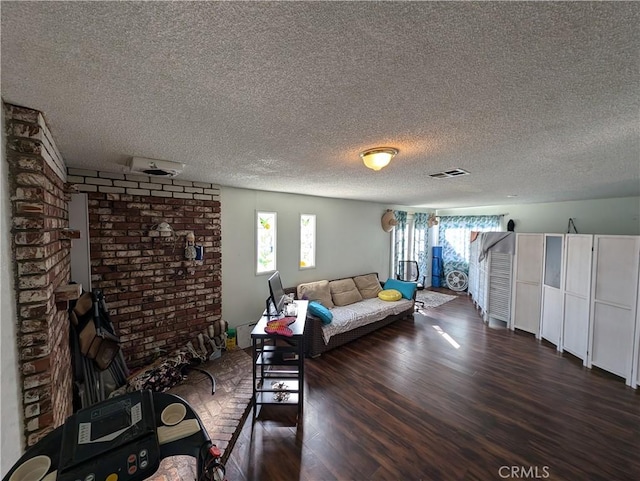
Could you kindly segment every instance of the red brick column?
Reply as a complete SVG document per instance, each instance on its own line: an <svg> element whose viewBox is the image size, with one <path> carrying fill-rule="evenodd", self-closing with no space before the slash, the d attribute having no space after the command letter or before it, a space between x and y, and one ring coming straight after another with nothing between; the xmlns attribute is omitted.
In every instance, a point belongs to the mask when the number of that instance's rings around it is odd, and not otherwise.
<svg viewBox="0 0 640 481"><path fill-rule="evenodd" d="M7 154L13 221L13 240L15 283L17 304L18 346L20 368L22 379L25 431L28 445L32 445L65 420L72 410L72 375L68 342L69 324L66 303L56 306L55 290L69 283L70 269L70 242L62 229L68 228L68 198L65 192L66 171L63 160L56 147L42 115L37 111L11 105L4 105L7 135Z"/></svg>

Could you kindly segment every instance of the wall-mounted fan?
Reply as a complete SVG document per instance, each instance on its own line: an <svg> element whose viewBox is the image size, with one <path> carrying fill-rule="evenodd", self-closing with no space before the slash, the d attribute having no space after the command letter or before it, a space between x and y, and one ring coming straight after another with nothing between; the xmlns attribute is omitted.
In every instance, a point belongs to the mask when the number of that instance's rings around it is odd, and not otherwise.
<svg viewBox="0 0 640 481"><path fill-rule="evenodd" d="M427 221L429 229L430 228L434 226L439 224L439 220L434 213L429 214Z"/></svg>

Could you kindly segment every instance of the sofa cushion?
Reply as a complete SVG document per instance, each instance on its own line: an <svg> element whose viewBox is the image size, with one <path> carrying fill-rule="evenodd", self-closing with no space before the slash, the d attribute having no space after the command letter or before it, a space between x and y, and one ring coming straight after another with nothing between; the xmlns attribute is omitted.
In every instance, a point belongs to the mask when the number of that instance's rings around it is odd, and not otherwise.
<svg viewBox="0 0 640 481"><path fill-rule="evenodd" d="M354 281L351 277L344 279L329 281L329 286L333 303L337 306L346 306L362 300L362 296L358 290Z"/></svg>
<svg viewBox="0 0 640 481"><path fill-rule="evenodd" d="M317 317L321 320L323 324L328 324L332 322L333 316L331 311L317 301L310 301L308 305L308 310L311 315Z"/></svg>
<svg viewBox="0 0 640 481"><path fill-rule="evenodd" d="M384 289L386 290L381 290L377 295L378 298L385 301L398 301L402 299L402 295L399 290L393 289Z"/></svg>
<svg viewBox="0 0 640 481"><path fill-rule="evenodd" d="M357 288L361 295L363 299L375 298L382 289L381 288L380 283L376 274L367 274L369 275L357 276L353 278Z"/></svg>
<svg viewBox="0 0 640 481"><path fill-rule="evenodd" d="M393 289L397 290L401 293L404 298L408 299L412 299L414 295L417 288L417 282L412 282L402 281L390 278L384 283L384 289Z"/></svg>
<svg viewBox="0 0 640 481"><path fill-rule="evenodd" d="M330 309L334 307L328 281L324 280L313 282L300 284L297 288L297 297L302 300L317 301L327 308Z"/></svg>

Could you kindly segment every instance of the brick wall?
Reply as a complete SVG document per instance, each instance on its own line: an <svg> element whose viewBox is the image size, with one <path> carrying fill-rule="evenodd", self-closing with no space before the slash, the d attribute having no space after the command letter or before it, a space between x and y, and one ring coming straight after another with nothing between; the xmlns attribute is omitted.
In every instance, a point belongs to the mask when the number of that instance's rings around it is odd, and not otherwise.
<svg viewBox="0 0 640 481"><path fill-rule="evenodd" d="M80 191L88 193L92 287L102 289L116 329L123 342L123 348L128 365L133 368L143 366L156 358L159 350L170 352L192 340L210 324L221 317L221 236L219 188L211 184L133 174L112 173L68 168L68 182L74 184ZM186 260L184 254L185 236L189 232L195 233L195 243L204 247L203 261ZM161 222L168 222L174 230L174 234L163 234L153 230Z"/></svg>
<svg viewBox="0 0 640 481"><path fill-rule="evenodd" d="M68 284L70 275L70 242L68 232L68 196L65 191L66 173L63 160L54 143L43 117L38 111L5 104L6 155L9 166L8 170L12 212L12 230L17 311L17 338L22 385L25 428L27 445L32 445L65 420L72 410L72 376L68 342L69 324L66 303L56 304L56 290Z"/></svg>

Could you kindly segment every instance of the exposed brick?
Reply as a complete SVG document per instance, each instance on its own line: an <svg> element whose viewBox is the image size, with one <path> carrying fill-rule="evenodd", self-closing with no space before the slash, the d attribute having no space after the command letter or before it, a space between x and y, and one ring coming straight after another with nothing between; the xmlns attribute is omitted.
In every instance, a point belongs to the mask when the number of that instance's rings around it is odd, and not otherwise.
<svg viewBox="0 0 640 481"><path fill-rule="evenodd" d="M48 355L47 357L27 362L24 363L22 367L22 371L25 376L32 374L40 373L48 371L51 366L50 362L50 358Z"/></svg>
<svg viewBox="0 0 640 481"><path fill-rule="evenodd" d="M39 415L40 413L40 405L39 403L36 403L28 405L25 408L25 417L27 418L31 418Z"/></svg>
<svg viewBox="0 0 640 481"><path fill-rule="evenodd" d="M122 187L127 188L139 188L139 183L134 181L126 180L115 180L113 183L114 186Z"/></svg>
<svg viewBox="0 0 640 481"><path fill-rule="evenodd" d="M172 193L167 191L151 191L151 196L156 197L172 197Z"/></svg>
<svg viewBox="0 0 640 481"><path fill-rule="evenodd" d="M14 239L16 244L21 245L26 245L45 244L51 241L51 232L20 232L15 235Z"/></svg>
<svg viewBox="0 0 640 481"><path fill-rule="evenodd" d="M198 195L199 194L182 193L178 192L174 192L173 194L173 198L178 199L193 199L194 197L194 195Z"/></svg>
<svg viewBox="0 0 640 481"><path fill-rule="evenodd" d="M32 375L24 378L23 385L23 389L26 390L46 385L51 383L51 372L46 372Z"/></svg>
<svg viewBox="0 0 640 481"><path fill-rule="evenodd" d="M77 184L79 192L97 192L98 189L96 185L81 184L79 183Z"/></svg>
<svg viewBox="0 0 640 481"><path fill-rule="evenodd" d="M123 180L125 179L125 175L121 173L105 172L98 172L98 176L101 177L105 178Z"/></svg>
<svg viewBox="0 0 640 481"><path fill-rule="evenodd" d="M39 302L47 300L51 294L50 289L42 288L44 289L32 290L27 290L19 292L18 301L22 304L26 304L35 302Z"/></svg>
<svg viewBox="0 0 640 481"><path fill-rule="evenodd" d="M14 203L15 208L15 212L19 215L24 214L43 214L45 210L45 204L42 202L32 202L18 201Z"/></svg>
<svg viewBox="0 0 640 481"><path fill-rule="evenodd" d="M201 194L194 194L194 199L203 200L213 200L213 196L209 195Z"/></svg>
<svg viewBox="0 0 640 481"><path fill-rule="evenodd" d="M43 187L45 189L50 190L52 184L45 174L41 173L27 172L21 172L16 175L16 182L18 185L25 186Z"/></svg>
<svg viewBox="0 0 640 481"><path fill-rule="evenodd" d="M13 226L17 229L44 229L44 218L40 217L25 217L17 216L13 218Z"/></svg>
<svg viewBox="0 0 640 481"><path fill-rule="evenodd" d="M98 190L98 191L104 193L116 194L121 193L125 193L125 189L122 187L101 186L100 187L99 185Z"/></svg>
<svg viewBox="0 0 640 481"><path fill-rule="evenodd" d="M47 329L47 319L32 320L26 319L20 323L20 329L22 333L27 333L42 332Z"/></svg>
<svg viewBox="0 0 640 481"><path fill-rule="evenodd" d="M115 185L113 181L109 179L93 177L87 177L85 178L85 182L86 184L95 185L106 186L110 186Z"/></svg>
<svg viewBox="0 0 640 481"><path fill-rule="evenodd" d="M67 170L69 175L82 176L95 177L98 175L97 171L84 169L72 168L68 168Z"/></svg>
<svg viewBox="0 0 640 481"><path fill-rule="evenodd" d="M14 197L16 200L39 201L43 201L45 197L45 190L41 187L17 187Z"/></svg>
<svg viewBox="0 0 640 481"><path fill-rule="evenodd" d="M18 276L15 280L17 311L19 368L24 377L22 381L25 419L24 430L29 445L49 432L64 419L53 412L51 389L56 391L56 413L69 412L72 404L70 355L68 345L68 321L66 311L57 312L55 308L54 289L69 282L70 242L63 242L62 230L68 227L68 180L63 161L42 115L35 110L7 105L5 111L7 130L6 146L9 163L9 177L14 180L10 196L13 202L14 253ZM84 182L83 173L79 173L77 180Z"/></svg>
<svg viewBox="0 0 640 481"><path fill-rule="evenodd" d="M132 195L148 196L151 192L149 190L145 189L131 188L127 188L126 191L127 194Z"/></svg>
<svg viewBox="0 0 640 481"><path fill-rule="evenodd" d="M203 199L194 199L192 195L203 195L204 188L219 192L214 185L202 183L198 187L188 180L177 183L169 179L124 175L127 182L140 182L138 190L127 186L127 194L89 193L89 216L91 247L92 280L95 287L103 290L111 312L111 318L120 334L126 359L130 367L136 367L155 357L154 348L174 349L191 340L211 322L220 316L220 291L207 284L211 278L220 278L220 262L211 254L203 262L186 264L183 257L184 235L192 231L197 235L199 244L211 247L220 240L219 202L210 195ZM165 236L152 229L152 225L167 221L176 231ZM171 196L179 193L186 198ZM193 192L184 192L186 187Z"/></svg>

